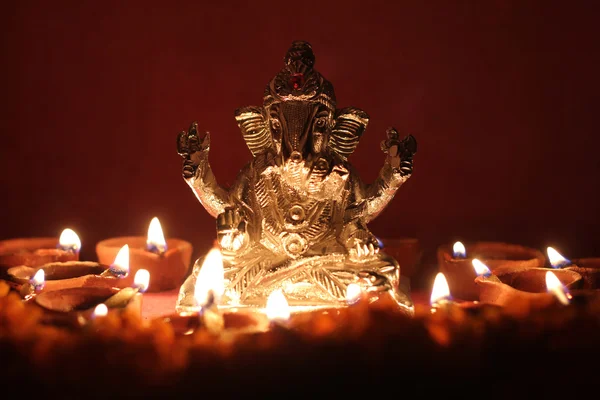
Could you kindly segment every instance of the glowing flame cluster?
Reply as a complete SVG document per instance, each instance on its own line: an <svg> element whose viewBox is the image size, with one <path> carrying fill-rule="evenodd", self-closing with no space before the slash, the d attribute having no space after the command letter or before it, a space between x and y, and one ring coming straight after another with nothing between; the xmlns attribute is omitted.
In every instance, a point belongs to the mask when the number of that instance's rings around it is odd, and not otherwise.
<svg viewBox="0 0 600 400"><path fill-rule="evenodd" d="M157 217L153 217L149 225L147 237L147 250L159 253L164 253L167 249L167 245L159 219Z"/></svg>
<svg viewBox="0 0 600 400"><path fill-rule="evenodd" d="M59 247L66 251L72 251L76 253L80 251L81 247L81 243L80 239L76 233L70 228L65 228L62 232L59 238Z"/></svg>
<svg viewBox="0 0 600 400"><path fill-rule="evenodd" d="M225 291L225 287L224 270L222 254L218 248L212 248L204 258L196 279L194 296L199 307L207 307L213 303L219 304ZM265 312L268 318L272 321L285 321L289 319L290 315L290 308L286 298L282 290L275 290L269 296L266 303ZM351 292L356 293L353 288L348 287Z"/></svg>

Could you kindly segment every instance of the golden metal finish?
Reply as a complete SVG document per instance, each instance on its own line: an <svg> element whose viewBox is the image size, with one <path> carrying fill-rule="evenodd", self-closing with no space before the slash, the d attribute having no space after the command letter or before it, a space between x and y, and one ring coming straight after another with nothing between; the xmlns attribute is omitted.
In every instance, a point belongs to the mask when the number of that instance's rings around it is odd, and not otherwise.
<svg viewBox="0 0 600 400"><path fill-rule="evenodd" d="M389 292L403 310L413 313L413 305L409 295L399 290L400 267L396 261L379 250L377 238L367 229L367 223L376 217L390 203L398 188L412 175L412 160L416 150L416 142L411 135L400 141L394 128L389 128L381 149L387 154L377 180L370 184L363 183L347 158L355 149L369 121L368 114L356 108L337 109L333 86L313 68L314 57L310 43L294 41L285 58L285 66L266 87L263 107L244 107L236 111L235 118L253 158L240 172L234 184L228 188L220 186L212 173L208 159L210 140L208 133L200 134L196 123L178 136L178 150L184 159L183 176L203 206L217 221L217 239L221 246L225 267L226 290L221 303L221 307L252 307L263 308L270 293L278 289L282 290L291 306L301 308L346 306L346 291L349 284L356 283L366 292ZM203 260L197 260L192 273L181 287L177 308L180 312L198 310L194 297L195 280Z"/></svg>

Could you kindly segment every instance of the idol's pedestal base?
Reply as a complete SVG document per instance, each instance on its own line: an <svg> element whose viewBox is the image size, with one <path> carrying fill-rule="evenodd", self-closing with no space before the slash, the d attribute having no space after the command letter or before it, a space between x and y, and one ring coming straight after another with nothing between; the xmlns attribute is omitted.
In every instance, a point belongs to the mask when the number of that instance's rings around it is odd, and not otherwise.
<svg viewBox="0 0 600 400"><path fill-rule="evenodd" d="M175 307L179 292L179 288L168 291L153 293L143 293L142 314L144 319L149 319L166 316L175 312ZM401 277L399 288L404 293L409 293L414 304L420 303L424 301L429 301L429 294L423 293L411 293L410 288L410 279L405 277Z"/></svg>

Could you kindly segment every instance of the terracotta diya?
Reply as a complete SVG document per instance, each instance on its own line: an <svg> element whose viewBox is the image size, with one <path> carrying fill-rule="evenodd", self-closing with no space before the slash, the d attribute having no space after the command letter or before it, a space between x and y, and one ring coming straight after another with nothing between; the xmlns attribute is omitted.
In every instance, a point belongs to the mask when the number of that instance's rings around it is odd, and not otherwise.
<svg viewBox="0 0 600 400"><path fill-rule="evenodd" d="M119 278L109 273L111 267L106 265L95 262L75 261L68 261L66 262L59 262L49 263L37 268L25 266L12 267L8 271L8 275L11 280L21 285L20 291L23 296L30 294L33 286L32 280L38 271L42 270L44 274L43 291L51 291L69 288L86 287L115 287L120 285Z"/></svg>
<svg viewBox="0 0 600 400"><path fill-rule="evenodd" d="M437 256L439 271L444 273L454 297L463 300L478 300L480 288L474 281L477 276L473 268L472 259L479 259L493 271L498 268L525 269L545 266L545 257L540 250L519 245L499 242L476 242L464 245L460 241L451 245L445 245L438 247Z"/></svg>
<svg viewBox="0 0 600 400"><path fill-rule="evenodd" d="M583 289L600 289L600 258L581 258L572 260L572 265L565 267L565 269L572 270L582 275L583 279Z"/></svg>
<svg viewBox="0 0 600 400"><path fill-rule="evenodd" d="M122 288L98 286L78 287L71 287L48 291L41 291L35 295L30 297L29 301L33 302L45 311L44 316L45 322L57 325L80 326L93 317L98 305L103 306L99 309L117 309L133 313L141 318L142 300L142 293L147 289L149 282L149 274L144 270L140 270L136 275L135 280L137 286Z"/></svg>
<svg viewBox="0 0 600 400"><path fill-rule="evenodd" d="M547 273L552 272L562 286L568 290L580 289L583 283L582 276L575 271L563 269L536 268L524 269L516 267L512 269L504 267L495 270L492 276L499 279L492 279L491 277L479 276L475 279L475 283L479 286L480 290L479 296L481 301L497 304L506 308L511 312L519 314L526 314L533 310L544 308L557 303L557 296L551 292L547 284Z"/></svg>
<svg viewBox="0 0 600 400"><path fill-rule="evenodd" d="M148 292L156 292L174 289L181 285L189 270L193 248L191 244L184 240L173 238L165 240L158 219L153 219L150 225L147 237L131 236L110 238L97 243L96 252L99 262L104 264L111 263L125 244L129 246L129 259L130 273L123 278L123 285L132 286L133 278L138 269L147 269L152 276L153 282Z"/></svg>
<svg viewBox="0 0 600 400"><path fill-rule="evenodd" d="M69 229L65 229L61 234L59 238L50 237L17 238L0 241L0 276L6 277L7 270L12 267L21 266L37 267L52 262L61 262L78 260L81 243L79 238L73 230Z"/></svg>
<svg viewBox="0 0 600 400"><path fill-rule="evenodd" d="M417 304L415 307L415 316L418 318L427 318L428 315L441 312L446 313L450 316L473 315L480 315L501 310L501 306L493 303L480 301L469 301L454 299L449 287L447 279L443 273L438 272L434 280L432 287L429 304Z"/></svg>

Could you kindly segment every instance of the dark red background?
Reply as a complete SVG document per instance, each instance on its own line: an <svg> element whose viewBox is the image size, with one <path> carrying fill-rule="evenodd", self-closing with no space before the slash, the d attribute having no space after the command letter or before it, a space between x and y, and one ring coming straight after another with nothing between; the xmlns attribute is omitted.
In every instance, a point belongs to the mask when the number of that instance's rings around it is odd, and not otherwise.
<svg viewBox="0 0 600 400"><path fill-rule="evenodd" d="M182 179L175 144L176 134L194 120L212 133L211 163L220 183L229 184L250 156L232 117L235 107L260 104L264 86L282 66L282 58L293 39L311 41L317 57L316 68L335 85L339 107L354 105L370 113L371 124L351 160L368 182L374 179L385 158L378 147L389 124L420 142L413 177L399 192L387 210L369 226L378 235L418 236L430 260L436 245L457 240L502 240L543 248L552 244L567 256L600 256L597 189L600 170L598 128L598 24L592 3L515 1L460 2L346 2L343 7L327 2L71 2L23 1L3 6L0 21L2 36L3 103L0 109L2 206L0 213L0 238L58 234L65 226L74 228L83 240L83 257L92 260L96 241L116 235L145 235L150 218L158 216L168 237L181 237L194 243L196 256L209 247L215 234L214 220L206 213Z"/></svg>

